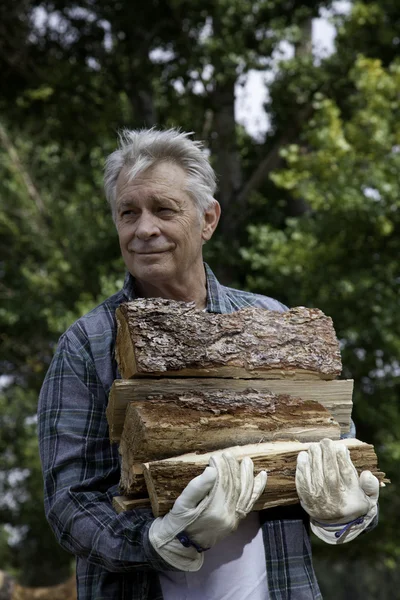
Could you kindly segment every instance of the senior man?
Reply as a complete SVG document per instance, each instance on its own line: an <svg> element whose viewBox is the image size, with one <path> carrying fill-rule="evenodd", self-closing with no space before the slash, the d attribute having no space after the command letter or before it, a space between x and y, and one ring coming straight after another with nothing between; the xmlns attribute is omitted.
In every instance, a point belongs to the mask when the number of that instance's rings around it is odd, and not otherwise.
<svg viewBox="0 0 400 600"><path fill-rule="evenodd" d="M119 148L106 160L105 189L112 211L127 272L124 288L77 321L62 335L41 391L38 411L40 448L45 484L45 513L61 545L77 557L78 600L120 599L125 600L309 600L321 597L313 570L308 529L310 523L314 532L329 543L344 543L374 524L379 489L377 480L367 471L359 478L346 451L337 451L329 440L312 446L309 452L299 453L296 481L302 505L251 513L252 508L268 481L264 471L254 477L250 458L239 463L231 454L213 455L204 473L190 482L168 514L156 520L149 509L133 510L117 515L112 508L112 497L118 494L120 471L118 448L109 442L106 409L111 384L119 376L114 354L116 332L115 311L119 304L140 297L158 297L195 302L199 309L225 314L250 305L283 312L287 308L275 299L222 286L202 258L202 245L210 239L219 221L220 207L214 196L216 186L214 173L199 143L177 130L158 130L124 131Z"/></svg>

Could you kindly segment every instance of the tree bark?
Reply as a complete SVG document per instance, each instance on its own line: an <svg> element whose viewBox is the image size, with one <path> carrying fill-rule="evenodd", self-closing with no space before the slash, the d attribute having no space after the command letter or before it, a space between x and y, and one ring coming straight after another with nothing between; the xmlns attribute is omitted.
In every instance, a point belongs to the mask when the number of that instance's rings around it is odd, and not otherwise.
<svg viewBox="0 0 400 600"><path fill-rule="evenodd" d="M282 379L334 379L342 372L339 345L331 320L318 309L298 307L282 313L253 307L244 308L230 314L209 314L195 308L195 304L155 298L151 299L140 299L120 305L116 312L117 326L116 356L121 376L125 379L136 376L179 376Z"/></svg>
<svg viewBox="0 0 400 600"><path fill-rule="evenodd" d="M309 443L291 442L273 442L254 445L230 448L239 460L246 456L250 456L254 463L254 473L258 474L262 470L266 470L268 474L268 482L265 490L254 509L260 510L277 506L299 503L295 483L296 460L299 452L308 448ZM172 508L174 502L189 482L196 476L201 474L208 464L211 453L199 455L193 453L161 461L149 462L144 465L144 473L153 513L156 517L164 514ZM344 444L349 448L351 459L359 473L364 470L370 470L382 483L386 475L378 470L377 459L373 446L354 439L334 441L334 444Z"/></svg>
<svg viewBox="0 0 400 600"><path fill-rule="evenodd" d="M211 392L217 392L223 395L227 392L241 394L247 387L266 394L272 393L280 395L285 394L301 398L306 401L320 402L330 412L341 428L341 435L350 432L350 423L352 408L353 380L316 381L264 380L249 380L210 378L202 378L197 380L192 378L183 378L115 380L110 391L107 415L111 443L119 442L122 434L128 404L133 401L144 401L151 400L162 394L172 394L179 397L196 391Z"/></svg>

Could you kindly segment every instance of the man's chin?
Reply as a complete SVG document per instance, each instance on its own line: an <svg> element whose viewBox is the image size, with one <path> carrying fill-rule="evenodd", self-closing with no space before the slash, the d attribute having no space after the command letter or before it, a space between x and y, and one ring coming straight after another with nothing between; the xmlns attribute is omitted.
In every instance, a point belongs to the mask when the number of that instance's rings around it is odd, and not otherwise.
<svg viewBox="0 0 400 600"><path fill-rule="evenodd" d="M129 270L137 280L152 284L157 284L157 282L173 278L174 274L174 269L163 261L158 261L154 260L146 264L140 264L139 261L135 261L135 263Z"/></svg>

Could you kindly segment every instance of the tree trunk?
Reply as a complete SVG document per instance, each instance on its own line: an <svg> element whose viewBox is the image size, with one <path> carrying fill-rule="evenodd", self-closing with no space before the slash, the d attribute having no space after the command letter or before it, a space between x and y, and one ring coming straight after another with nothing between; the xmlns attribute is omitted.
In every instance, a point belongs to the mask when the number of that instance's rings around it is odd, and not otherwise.
<svg viewBox="0 0 400 600"><path fill-rule="evenodd" d="M217 141L215 150L216 158L216 170L219 180L218 188L219 188L218 198L221 205L223 215L227 210L227 217L231 208L232 200L240 188L242 183L240 158L236 146L236 127L234 111L235 97L235 87L236 79L227 78L222 82L217 84L213 96L214 128L217 134Z"/></svg>
<svg viewBox="0 0 400 600"><path fill-rule="evenodd" d="M129 91L129 98L133 111L134 118L136 123L140 124L141 127L151 128L157 124L157 117L154 102L153 93L150 88L146 89L144 87L144 83L141 89L136 88Z"/></svg>
<svg viewBox="0 0 400 600"><path fill-rule="evenodd" d="M237 208L235 200L242 185L242 171L241 160L237 146L237 140L235 114L235 86L238 78L236 61L227 56L222 57L218 53L213 56L212 60L215 71L215 87L211 98L214 117L213 123L216 137L212 144L212 151L216 158L216 165L215 169L218 177L218 197L222 210L220 228L221 233L226 241L235 246L237 226L235 219ZM212 18L213 35L218 39L222 39L226 33L224 26L224 16L217 6Z"/></svg>
<svg viewBox="0 0 400 600"><path fill-rule="evenodd" d="M312 58L313 54L312 37L312 23L313 19L310 15L308 18L304 19L300 26L300 37L298 41L294 44L296 58Z"/></svg>
<svg viewBox="0 0 400 600"><path fill-rule="evenodd" d="M255 507L256 510L298 503L298 499L295 483L295 476L297 457L300 451L305 450L309 447L309 443L289 442L273 442L254 445L230 448L237 458L241 459L245 456L250 456L254 463L254 469L255 475L262 470L266 470L268 474L268 482L265 490ZM153 513L156 517L164 514L172 508L174 502L189 482L196 476L201 474L208 463L212 453L202 454L188 454L165 460L146 463L144 467L144 473ZM370 470L380 481L384 480L385 474L379 471L377 465L377 459L373 446L354 439L334 441L334 444L345 444L349 449L352 461L359 473L364 470Z"/></svg>
<svg viewBox="0 0 400 600"><path fill-rule="evenodd" d="M289 379L333 379L341 373L339 344L330 318L325 316L320 310L298 307L285 312L271 311L260 308L249 307L230 314L212 314L196 309L195 304L157 298L153 299L140 299L120 305L116 312L117 324L116 356L121 375L124 379L136 376L178 376Z"/></svg>
<svg viewBox="0 0 400 600"><path fill-rule="evenodd" d="M236 74L234 78L225 78L221 83L217 83L213 96L214 129L217 135L214 151L216 158L216 164L215 168L218 178L218 192L217 197L221 207L221 216L219 231L225 241L229 242L232 252L237 253L239 247L236 233L245 216L245 204L239 206L237 200L239 191L242 186L241 162L236 143L236 126L234 110Z"/></svg>

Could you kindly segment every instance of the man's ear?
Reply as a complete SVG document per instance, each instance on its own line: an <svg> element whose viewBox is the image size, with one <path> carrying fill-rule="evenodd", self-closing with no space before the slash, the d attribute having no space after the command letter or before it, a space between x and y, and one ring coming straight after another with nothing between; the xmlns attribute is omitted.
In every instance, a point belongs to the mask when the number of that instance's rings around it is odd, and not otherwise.
<svg viewBox="0 0 400 600"><path fill-rule="evenodd" d="M219 203L215 200L211 207L206 210L203 215L202 238L205 242L210 240L218 224L221 212L221 208Z"/></svg>

